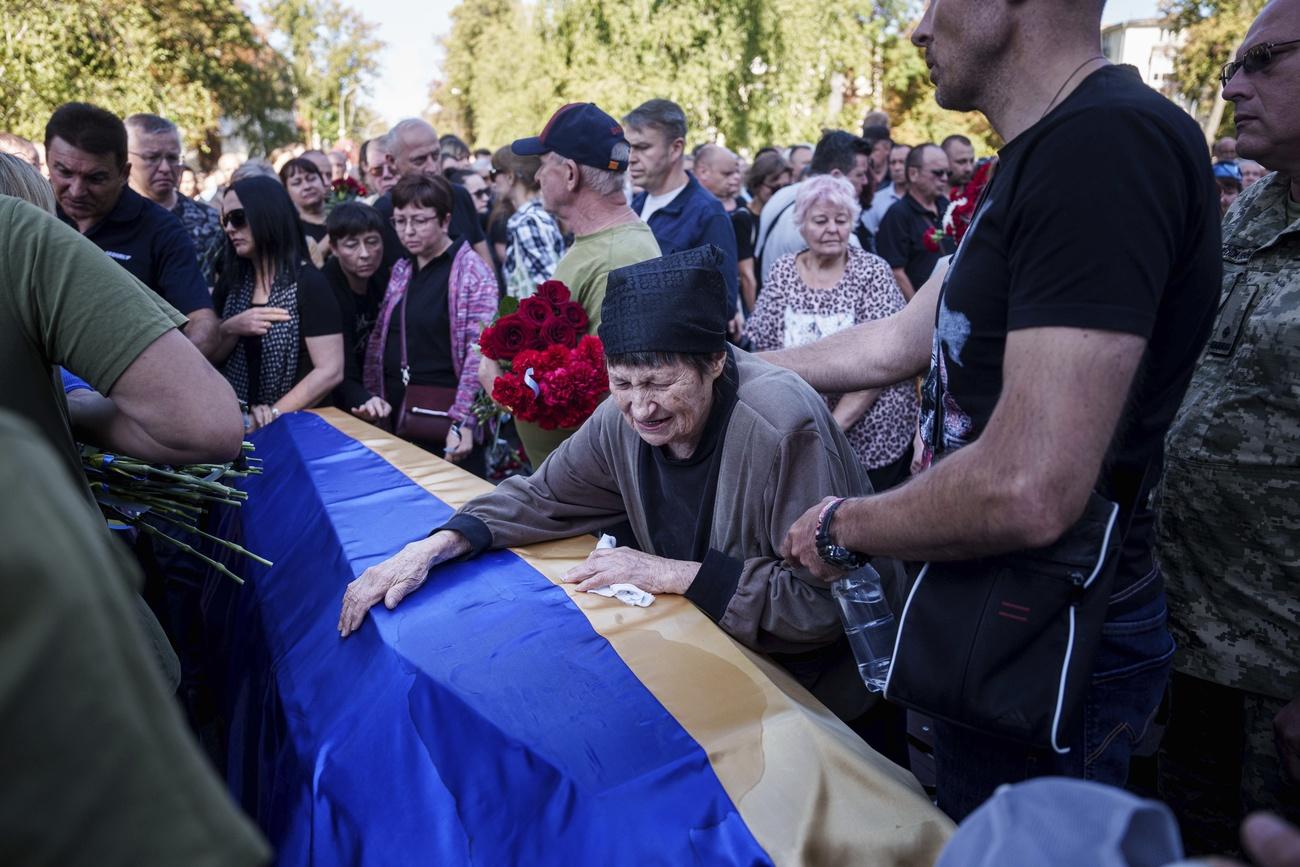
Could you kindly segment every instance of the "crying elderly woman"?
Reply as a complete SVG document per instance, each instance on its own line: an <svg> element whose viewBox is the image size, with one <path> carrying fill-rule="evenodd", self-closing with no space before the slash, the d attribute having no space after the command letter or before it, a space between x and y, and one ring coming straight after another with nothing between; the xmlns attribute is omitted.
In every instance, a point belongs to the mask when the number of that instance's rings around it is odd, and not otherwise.
<svg viewBox="0 0 1300 867"><path fill-rule="evenodd" d="M382 600L390 609L423 584L435 565L492 548L512 547L596 532L616 524L630 525L634 546L597 550L563 579L581 591L627 582L653 594L682 594L740 643L773 656L842 717L850 718L865 709L868 700L844 642L836 606L826 589L781 559L779 550L789 526L826 495L855 496L871 490L864 469L821 398L797 376L726 344L728 314L719 250L705 246L610 272L599 332L606 354L611 398L529 478L514 477L464 507L435 532L361 575L346 589L338 628L344 637L359 628L368 610Z"/></svg>

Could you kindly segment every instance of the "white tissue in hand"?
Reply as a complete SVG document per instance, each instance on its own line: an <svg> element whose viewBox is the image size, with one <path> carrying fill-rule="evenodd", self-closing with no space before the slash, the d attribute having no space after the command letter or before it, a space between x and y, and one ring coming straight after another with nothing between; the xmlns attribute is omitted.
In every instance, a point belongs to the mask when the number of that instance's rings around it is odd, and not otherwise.
<svg viewBox="0 0 1300 867"><path fill-rule="evenodd" d="M655 600L655 596L631 584L620 583L601 588L587 591L601 596L615 598L629 605L639 607L649 607Z"/></svg>
<svg viewBox="0 0 1300 867"><path fill-rule="evenodd" d="M615 598L628 605L638 607L649 607L655 600L655 596L631 584L619 583L602 588L586 591L609 598ZM616 547L616 540L611 536L605 533L598 542L597 549L608 549Z"/></svg>

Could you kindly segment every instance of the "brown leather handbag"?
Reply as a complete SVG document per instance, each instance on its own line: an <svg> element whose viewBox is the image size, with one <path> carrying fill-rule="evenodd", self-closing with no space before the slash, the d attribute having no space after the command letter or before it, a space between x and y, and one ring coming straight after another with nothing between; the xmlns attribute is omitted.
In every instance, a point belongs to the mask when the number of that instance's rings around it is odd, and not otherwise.
<svg viewBox="0 0 1300 867"><path fill-rule="evenodd" d="M456 401L457 389L439 386L411 385L406 332L406 305L409 293L401 300L400 325L401 351L401 376L405 389L404 397L396 416L394 432L400 439L442 447L454 423L449 411Z"/></svg>

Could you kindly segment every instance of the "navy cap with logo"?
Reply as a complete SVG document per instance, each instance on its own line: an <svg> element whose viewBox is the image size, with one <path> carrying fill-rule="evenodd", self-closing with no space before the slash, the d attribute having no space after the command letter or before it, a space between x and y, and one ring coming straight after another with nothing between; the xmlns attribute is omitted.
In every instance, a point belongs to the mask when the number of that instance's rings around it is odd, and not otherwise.
<svg viewBox="0 0 1300 867"><path fill-rule="evenodd" d="M523 156L541 155L551 151L586 166L620 173L627 169L628 161L625 150L621 160L614 157L615 146L619 144L628 145L622 127L616 120L592 103L570 103L557 110L538 136L516 140L511 145L512 153Z"/></svg>

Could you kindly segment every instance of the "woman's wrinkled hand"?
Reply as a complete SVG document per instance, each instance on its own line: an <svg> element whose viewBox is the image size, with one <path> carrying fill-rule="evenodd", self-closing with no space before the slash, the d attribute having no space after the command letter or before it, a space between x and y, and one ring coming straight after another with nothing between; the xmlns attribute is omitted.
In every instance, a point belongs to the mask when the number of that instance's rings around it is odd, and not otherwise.
<svg viewBox="0 0 1300 867"><path fill-rule="evenodd" d="M250 308L232 316L221 323L221 330L227 335L256 337L265 335L273 324L290 321L291 315L286 309L277 307L250 307Z"/></svg>
<svg viewBox="0 0 1300 867"><path fill-rule="evenodd" d="M345 638L358 629L371 607L382 601L389 610L393 609L408 595L424 583L432 567L469 551L469 543L461 534L453 531L443 531L407 545L395 556L368 569L348 585L344 594L338 626L341 637Z"/></svg>
<svg viewBox="0 0 1300 867"><path fill-rule="evenodd" d="M369 422L380 421L389 417L392 411L391 405L381 397L373 396L361 405L350 410L351 414Z"/></svg>
<svg viewBox="0 0 1300 867"><path fill-rule="evenodd" d="M666 559L624 547L594 550L582 565L570 569L562 578L564 583L577 585L577 592L586 592L619 583L631 584L651 594L684 594L694 580L701 564L692 562Z"/></svg>

